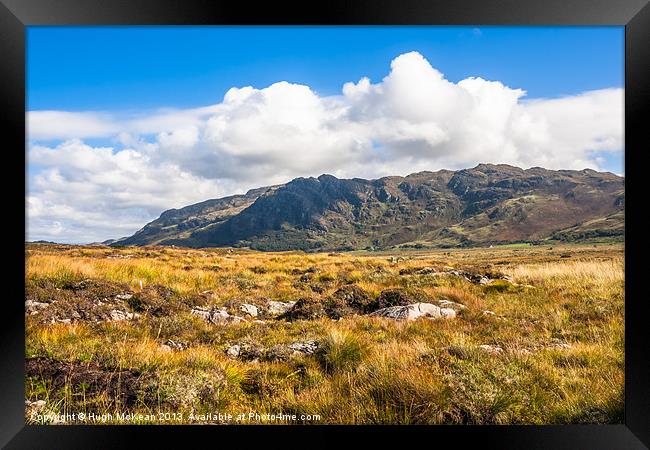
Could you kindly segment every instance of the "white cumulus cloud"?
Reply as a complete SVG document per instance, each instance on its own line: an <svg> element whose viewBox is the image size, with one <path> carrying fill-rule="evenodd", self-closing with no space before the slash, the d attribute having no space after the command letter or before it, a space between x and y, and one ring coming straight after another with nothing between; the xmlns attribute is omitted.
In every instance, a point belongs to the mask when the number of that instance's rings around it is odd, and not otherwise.
<svg viewBox="0 0 650 450"><path fill-rule="evenodd" d="M410 52L393 59L388 76L375 83L364 77L344 85L340 95L323 97L308 86L280 81L260 90L249 86L229 89L220 103L187 110L170 109L132 113L33 111L28 113L28 238L76 242L87 242L131 234L166 209L244 191L250 188L285 182L295 177L329 173L342 177L375 177L406 174L421 170L456 169L487 162L563 169L602 168L602 152L623 152L623 89L617 88L589 91L563 98L526 99L526 91L475 76L453 83L417 52ZM112 145L94 148L83 141L89 138L106 138ZM42 145L45 140L58 140L57 144Z"/></svg>

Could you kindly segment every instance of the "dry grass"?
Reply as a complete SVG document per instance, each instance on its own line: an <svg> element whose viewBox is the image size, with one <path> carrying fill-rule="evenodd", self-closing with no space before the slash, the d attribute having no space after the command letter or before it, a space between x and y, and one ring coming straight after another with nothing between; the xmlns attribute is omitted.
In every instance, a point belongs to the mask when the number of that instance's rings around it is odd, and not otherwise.
<svg viewBox="0 0 650 450"><path fill-rule="evenodd" d="M132 387L119 385L117 392L97 383L97 376L81 384L65 376L31 376L26 379L27 399L47 401L41 412L153 413L164 412L182 414L180 420L168 422L156 417L153 423L192 423L213 421L190 419L189 414L254 412L296 414L299 418L278 423L479 423L621 423L623 411L624 359L624 271L621 245L447 250L393 254L336 254L268 253L226 249L119 248L29 245L26 282L29 290L41 300L71 301L62 295L82 279L116 283L137 294L160 284L173 290L166 302L175 307L162 314L143 312L138 320L119 322L78 320L71 323L47 323L27 315L27 356L64 362L71 367L92 367L95 372L126 374L139 381ZM397 288L432 301L446 299L466 306L455 319L400 322L362 316L289 322L267 318L266 323L209 324L189 314L189 305L196 301L235 308L242 301L261 305L270 300L296 300L307 296L324 300L345 284L355 284L374 297L387 288ZM311 339L321 343L316 353L275 360L232 358L223 351L235 342L265 349ZM513 281L483 286L458 278L419 273L422 268L453 269L509 275ZM184 343L183 349L170 349L163 344L169 339ZM502 348L500 353L488 353L481 344ZM243 423L269 423L254 417Z"/></svg>

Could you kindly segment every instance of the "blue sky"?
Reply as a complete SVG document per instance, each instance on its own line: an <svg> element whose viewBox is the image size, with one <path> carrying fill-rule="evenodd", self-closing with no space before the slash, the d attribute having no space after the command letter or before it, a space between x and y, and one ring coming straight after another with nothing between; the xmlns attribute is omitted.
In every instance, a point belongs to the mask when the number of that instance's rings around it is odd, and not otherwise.
<svg viewBox="0 0 650 450"><path fill-rule="evenodd" d="M485 162L564 169L592 168L623 174L624 27L406 27L27 27L28 237L70 242L86 242L129 235L165 210L296 178L330 173L340 177L376 178L387 175L403 175L422 170L459 169Z"/></svg>
<svg viewBox="0 0 650 450"><path fill-rule="evenodd" d="M473 75L500 81L513 88L524 88L530 97L551 97L610 87L624 87L624 28L619 27L365 27L27 27L27 93L28 109L101 110L200 106L219 101L230 87L250 85L261 88L279 80L308 85L323 96L338 93L344 83L365 76L376 82L385 76L390 61L401 53L416 50L453 82Z"/></svg>

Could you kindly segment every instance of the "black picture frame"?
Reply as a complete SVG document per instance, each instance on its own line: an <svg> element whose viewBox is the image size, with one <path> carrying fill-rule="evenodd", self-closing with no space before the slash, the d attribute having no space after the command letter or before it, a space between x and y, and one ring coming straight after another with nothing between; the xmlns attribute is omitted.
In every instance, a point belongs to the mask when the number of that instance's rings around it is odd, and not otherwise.
<svg viewBox="0 0 650 450"><path fill-rule="evenodd" d="M4 152L6 162L4 175L5 233L4 252L13 256L6 258L4 296L0 318L0 380L0 444L7 448L58 448L129 447L155 440L161 447L191 445L189 439L201 438L210 444L223 444L230 438L242 444L261 439L257 444L290 446L317 443L339 444L341 438L353 437L383 441L393 437L408 445L443 445L444 440L456 446L472 443L481 448L634 449L650 447L650 353L645 334L647 317L644 313L645 296L632 295L643 292L643 254L646 249L641 235L643 167L641 160L647 138L643 120L650 115L650 7L647 0L484 0L399 0L337 0L314 4L294 2L270 2L255 4L233 1L179 0L0 0L0 84L3 122L6 126ZM25 332L23 303L24 289L24 244L19 237L26 223L17 220L25 211L25 192L20 192L16 184L27 177L17 168L27 160L18 150L25 147L25 27L36 25L158 25L162 24L270 25L625 25L625 119L626 241L625 251L626 293L625 335L626 345L625 422L621 425L376 427L308 426L295 427L261 426L200 427L184 426L60 426L26 426L24 420L24 380Z"/></svg>

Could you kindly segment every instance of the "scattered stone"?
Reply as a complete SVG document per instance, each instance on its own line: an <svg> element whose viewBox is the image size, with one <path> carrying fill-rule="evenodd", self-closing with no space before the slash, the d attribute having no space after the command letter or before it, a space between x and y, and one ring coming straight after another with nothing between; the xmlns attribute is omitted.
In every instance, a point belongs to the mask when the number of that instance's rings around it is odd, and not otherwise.
<svg viewBox="0 0 650 450"><path fill-rule="evenodd" d="M181 342L168 339L163 345L170 347L173 350L181 351L186 349L187 345L186 344Z"/></svg>
<svg viewBox="0 0 650 450"><path fill-rule="evenodd" d="M49 303L44 303L30 300L26 300L28 301L25 301L25 307L27 312L34 313L49 306Z"/></svg>
<svg viewBox="0 0 650 450"><path fill-rule="evenodd" d="M121 300L128 300L132 298L133 296L133 294L125 293L127 294L119 294L115 296L116 299Z"/></svg>
<svg viewBox="0 0 650 450"><path fill-rule="evenodd" d="M568 349L573 347L570 344L562 342L558 343L554 343L548 346L549 348Z"/></svg>
<svg viewBox="0 0 650 450"><path fill-rule="evenodd" d="M211 320L210 319L210 310L206 308L200 307L196 307L191 310L191 314L194 315L198 316L202 318L207 321Z"/></svg>
<svg viewBox="0 0 650 450"><path fill-rule="evenodd" d="M532 354L532 351L526 348L514 348L509 350L512 354L519 355L528 355Z"/></svg>
<svg viewBox="0 0 650 450"><path fill-rule="evenodd" d="M478 279L478 284L482 285L486 285L492 282L492 280L491 279L484 276L480 276L479 281Z"/></svg>
<svg viewBox="0 0 650 450"><path fill-rule="evenodd" d="M296 353L311 354L315 353L318 348L318 342L314 340L311 340L303 342L295 342L287 346Z"/></svg>
<svg viewBox="0 0 650 450"><path fill-rule="evenodd" d="M233 345L226 350L226 353L229 357L236 358L240 355L241 350L241 346L239 345Z"/></svg>
<svg viewBox="0 0 650 450"><path fill-rule="evenodd" d="M487 344L482 344L484 345L479 345L479 348L488 353L493 354L501 354L504 350L500 347Z"/></svg>
<svg viewBox="0 0 650 450"><path fill-rule="evenodd" d="M48 307L49 305L48 303L36 302L37 301L27 300L25 303L26 313L30 314L28 315L33 315L37 314L42 310Z"/></svg>
<svg viewBox="0 0 650 450"><path fill-rule="evenodd" d="M496 316L496 313L492 312L494 311L487 310L483 310L482 313L483 315Z"/></svg>
<svg viewBox="0 0 650 450"><path fill-rule="evenodd" d="M111 322L112 321L119 321L130 320L134 318L134 314L116 309L114 309L109 312Z"/></svg>
<svg viewBox="0 0 650 450"><path fill-rule="evenodd" d="M293 356L314 354L318 349L318 342L314 340L309 340L305 341L300 341L289 344L277 344L270 348L264 348L249 342L241 342L230 346L225 349L225 353L232 358L236 358L247 361L257 361L261 360L268 361L285 361L289 359Z"/></svg>
<svg viewBox="0 0 650 450"><path fill-rule="evenodd" d="M406 260L406 258L400 256L400 257L391 256L388 260L389 262L394 264L397 263L401 262Z"/></svg>
<svg viewBox="0 0 650 450"><path fill-rule="evenodd" d="M278 315L283 314L290 310L290 309L297 303L293 301L287 302L272 301L268 301L268 310L269 314L274 315Z"/></svg>
<svg viewBox="0 0 650 450"><path fill-rule="evenodd" d="M225 309L219 309L215 306L209 309L204 307L196 307L191 310L191 314L198 316L210 323L217 324L233 323L246 322L246 319L242 318L242 317L230 315Z"/></svg>
<svg viewBox="0 0 650 450"><path fill-rule="evenodd" d="M253 317L257 317L258 315L258 309L255 305L249 304L243 304L240 306L240 310L246 314L247 314Z"/></svg>
<svg viewBox="0 0 650 450"><path fill-rule="evenodd" d="M446 310L443 316L441 308L436 305L429 303L416 303L404 306L396 306L385 308L372 312L369 316L383 317L395 320L415 320L421 317L425 317L438 318L442 317L449 318L455 317L455 312L449 308L443 308Z"/></svg>
<svg viewBox="0 0 650 450"><path fill-rule="evenodd" d="M28 421L34 420L35 416L41 413L46 403L44 400L31 401L27 398L25 401L25 410L26 416Z"/></svg>
<svg viewBox="0 0 650 450"><path fill-rule="evenodd" d="M39 400L35 401L25 400L25 406L37 409L40 409L44 407L46 403L45 400Z"/></svg>

